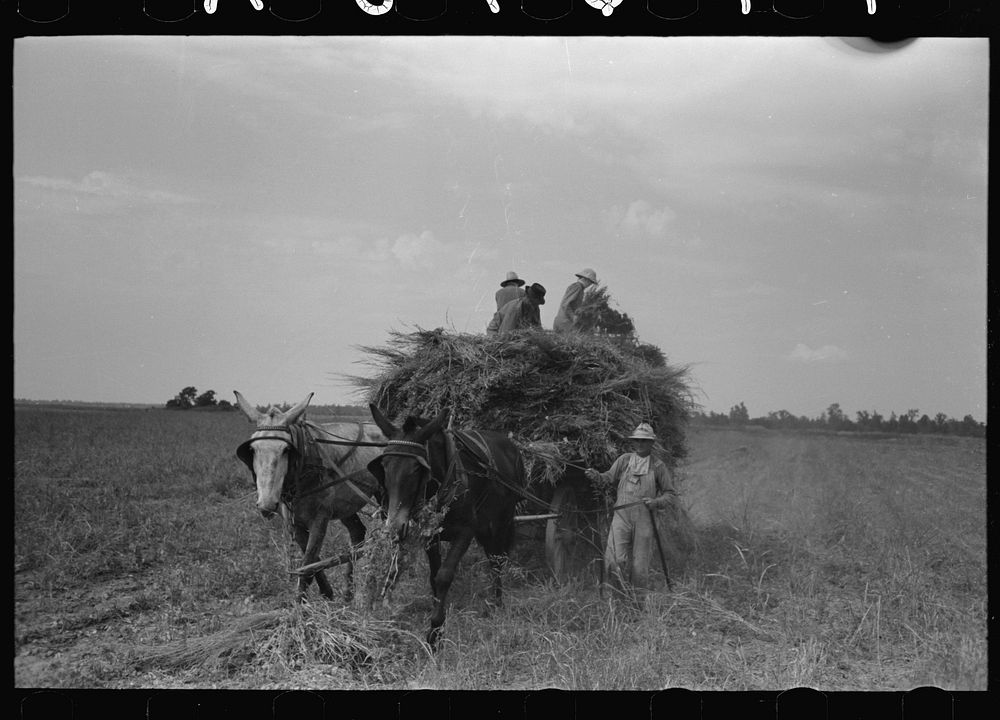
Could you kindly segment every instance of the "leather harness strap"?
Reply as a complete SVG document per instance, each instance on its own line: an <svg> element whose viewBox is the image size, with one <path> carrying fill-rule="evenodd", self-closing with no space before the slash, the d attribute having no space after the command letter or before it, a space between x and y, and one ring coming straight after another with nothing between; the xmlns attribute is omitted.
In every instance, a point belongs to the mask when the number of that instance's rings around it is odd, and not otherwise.
<svg viewBox="0 0 1000 720"><path fill-rule="evenodd" d="M349 445L353 446L339 462L343 463L353 455L358 446L377 445L381 447L382 443L363 443L364 428L362 423L358 423L358 436L356 441L335 442L316 438L305 428L322 429L312 423L304 423L305 427L297 426L298 438L289 426L262 426L257 428L249 440L244 443L241 448L261 439L271 439L283 441L301 455L299 459L302 464L306 464L304 454L296 445L295 439L304 440L308 444L320 442ZM364 501L377 506L372 497L366 494L353 482L336 461L330 460L329 464L321 463L321 467L331 470L338 476L334 479L302 493L287 493L289 499L299 498L317 493L339 484L344 483Z"/></svg>

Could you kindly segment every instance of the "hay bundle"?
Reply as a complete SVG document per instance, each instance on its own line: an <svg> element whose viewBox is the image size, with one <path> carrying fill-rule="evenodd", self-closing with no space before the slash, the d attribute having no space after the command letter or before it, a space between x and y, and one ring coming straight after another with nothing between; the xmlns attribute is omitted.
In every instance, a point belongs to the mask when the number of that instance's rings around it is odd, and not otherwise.
<svg viewBox="0 0 1000 720"><path fill-rule="evenodd" d="M377 619L328 603L298 605L291 610L277 610L259 613L238 620L230 627L209 635L153 647L139 648L134 651L134 663L139 670L156 668L173 670L204 669L244 670L255 667L279 667L289 671L306 665L323 664L388 681L396 679L397 671L416 654L427 653L427 648L419 637L390 621Z"/></svg>
<svg viewBox="0 0 1000 720"><path fill-rule="evenodd" d="M372 402L397 419L409 414L430 415L443 408L450 409L456 427L467 426L506 431L525 452L526 460L538 459L532 479L558 480L566 462L605 469L628 447L627 436L640 421L651 422L661 440L655 453L672 468L686 455L685 428L690 411L694 408L686 367L671 367L656 347L602 334L560 334L535 330L501 337L418 329L410 333L393 331L384 346L362 346L374 375L350 377Z"/></svg>
<svg viewBox="0 0 1000 720"><path fill-rule="evenodd" d="M413 565L414 560L442 530L443 519L449 509L448 505L438 508L436 502L429 502L419 508L413 518L414 528L403 541L396 541L384 523L379 523L368 530L354 566L354 606L357 611L368 614L378 601L388 604L392 591L401 574Z"/></svg>
<svg viewBox="0 0 1000 720"><path fill-rule="evenodd" d="M214 669L237 667L249 661L255 655L252 648L256 634L275 628L285 614L281 611L269 611L254 614L236 619L232 626L211 634L172 642L157 646L140 646L133 649L132 662L138 670L148 670L156 668L176 671L195 668Z"/></svg>
<svg viewBox="0 0 1000 720"><path fill-rule="evenodd" d="M393 621L379 619L328 603L322 603L315 605L299 605L257 647L256 656L262 664L284 666L290 669L315 664L329 665L386 682L399 680L404 668L416 655L429 653L427 647L417 635L401 628Z"/></svg>

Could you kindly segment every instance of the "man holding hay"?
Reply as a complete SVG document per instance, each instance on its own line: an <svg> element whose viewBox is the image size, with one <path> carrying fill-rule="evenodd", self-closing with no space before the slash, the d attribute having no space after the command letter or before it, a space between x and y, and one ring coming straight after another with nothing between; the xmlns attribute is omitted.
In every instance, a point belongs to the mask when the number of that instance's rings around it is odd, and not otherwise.
<svg viewBox="0 0 1000 720"><path fill-rule="evenodd" d="M577 279L566 289L557 314L554 321L553 328L556 332L569 332L575 329L577 324L577 318L586 288L598 283L594 269L586 268L575 275Z"/></svg>
<svg viewBox="0 0 1000 720"><path fill-rule="evenodd" d="M592 481L602 480L617 487L616 503L605 551L605 570L611 583L623 590L628 582L639 592L649 588L649 565L654 552L662 552L662 547L657 547L656 532L652 510L668 506L676 492L670 471L664 463L650 454L657 437L648 423L640 423L629 437L633 444L634 452L624 454L617 458L609 469L602 473L592 468L585 469L585 476Z"/></svg>
<svg viewBox="0 0 1000 720"><path fill-rule="evenodd" d="M502 335L519 330L534 328L541 328L540 313L539 306L545 303L546 289L538 283L528 286L523 297L506 303L494 316L487 327L486 332L490 335L497 334Z"/></svg>

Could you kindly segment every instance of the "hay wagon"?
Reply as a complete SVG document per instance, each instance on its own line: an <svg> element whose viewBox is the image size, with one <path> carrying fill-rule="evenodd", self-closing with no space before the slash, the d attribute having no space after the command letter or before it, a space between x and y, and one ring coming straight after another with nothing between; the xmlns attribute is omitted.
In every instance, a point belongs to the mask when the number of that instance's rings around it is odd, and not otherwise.
<svg viewBox="0 0 1000 720"><path fill-rule="evenodd" d="M365 399L394 416L450 408L455 425L505 431L521 449L530 474L526 493L516 512L519 537L544 543L545 561L557 579L564 580L588 566L598 571L613 503L613 488L594 487L583 474L585 466L605 470L629 445L624 435L642 421L650 421L664 440L661 457L671 468L684 454L684 427L692 404L686 368L670 366L659 349L633 339L599 334L532 331L505 336L455 333L440 328L406 333L393 331L386 345L362 347L376 371L372 376L348 376L365 394Z"/></svg>

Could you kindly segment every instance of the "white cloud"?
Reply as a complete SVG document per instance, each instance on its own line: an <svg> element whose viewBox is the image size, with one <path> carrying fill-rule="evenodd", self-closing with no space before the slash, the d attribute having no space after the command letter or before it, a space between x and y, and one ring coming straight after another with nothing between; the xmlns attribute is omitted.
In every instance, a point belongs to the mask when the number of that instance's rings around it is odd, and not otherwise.
<svg viewBox="0 0 1000 720"><path fill-rule="evenodd" d="M198 202L197 198L160 190L144 188L134 181L119 175L103 171L95 170L78 181L65 178L41 176L27 176L19 178L21 182L36 187L63 193L81 195L108 201L127 203L140 202L150 204L181 204Z"/></svg>
<svg viewBox="0 0 1000 720"><path fill-rule="evenodd" d="M803 343L798 343L786 358L794 362L814 363L821 362L838 362L846 359L849 355L842 349L833 345L825 345L816 349L812 349Z"/></svg>
<svg viewBox="0 0 1000 720"><path fill-rule="evenodd" d="M605 211L604 218L609 230L613 233L631 237L646 237L656 239L662 239L666 237L677 216L676 212L669 207L655 208L647 201L640 199L630 203L626 209L616 205Z"/></svg>
<svg viewBox="0 0 1000 720"><path fill-rule="evenodd" d="M430 267L433 263L433 258L445 247L434 236L432 232L426 230L418 235L406 234L399 237L392 246L392 252L399 262L405 265L412 265L422 267Z"/></svg>

